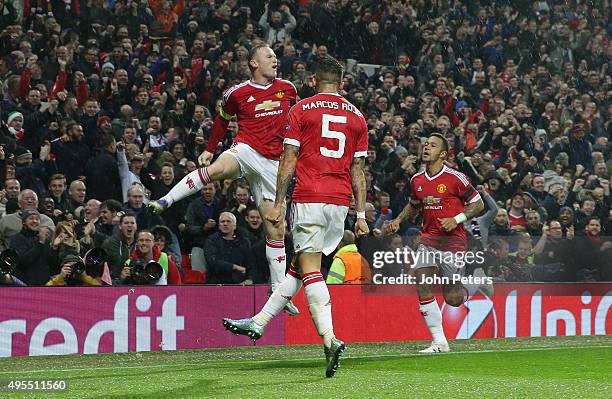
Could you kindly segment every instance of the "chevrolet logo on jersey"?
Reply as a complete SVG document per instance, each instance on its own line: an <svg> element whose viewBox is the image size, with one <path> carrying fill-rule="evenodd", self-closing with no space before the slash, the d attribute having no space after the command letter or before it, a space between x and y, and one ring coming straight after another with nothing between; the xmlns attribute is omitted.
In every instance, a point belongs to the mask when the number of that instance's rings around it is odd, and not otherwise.
<svg viewBox="0 0 612 399"><path fill-rule="evenodd" d="M442 200L441 198L437 198L432 196L428 196L423 198L423 203L427 205L433 205L441 202Z"/></svg>
<svg viewBox="0 0 612 399"><path fill-rule="evenodd" d="M435 210L439 210L443 209L441 204L442 200L441 198L437 198L433 196L427 196L422 199L422 201L424 205L424 209Z"/></svg>
<svg viewBox="0 0 612 399"><path fill-rule="evenodd" d="M276 115L283 113L282 109L274 109L281 106L281 102L279 101L266 100L261 103L256 105L254 111L265 111L263 112L254 114L255 118Z"/></svg>
<svg viewBox="0 0 612 399"><path fill-rule="evenodd" d="M279 101L265 100L265 101L255 106L255 111L259 111L262 110L268 111L272 110L281 106L281 102Z"/></svg>

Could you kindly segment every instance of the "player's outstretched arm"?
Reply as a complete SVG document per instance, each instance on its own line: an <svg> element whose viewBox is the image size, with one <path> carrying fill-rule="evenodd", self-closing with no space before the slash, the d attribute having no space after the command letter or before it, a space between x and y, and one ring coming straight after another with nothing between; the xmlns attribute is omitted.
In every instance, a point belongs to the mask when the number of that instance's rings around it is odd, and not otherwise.
<svg viewBox="0 0 612 399"><path fill-rule="evenodd" d="M216 117L214 121L209 139L206 150L199 156L198 160L201 166L205 166L209 163L212 156L216 151L219 141L225 136L229 122L230 115L223 114L220 112Z"/></svg>
<svg viewBox="0 0 612 399"><path fill-rule="evenodd" d="M283 221L283 205L287 194L288 188L295 171L299 149L299 147L289 144L284 144L284 151L281 157L277 178L276 194L274 206L270 212L265 216L268 221L275 225Z"/></svg>
<svg viewBox="0 0 612 399"><path fill-rule="evenodd" d="M408 203L396 218L386 225L384 233L389 234L394 233L398 231L401 223L406 219L412 221L420 213L421 209L420 203L415 201L411 199Z"/></svg>
<svg viewBox="0 0 612 399"><path fill-rule="evenodd" d="M355 226L355 233L359 236L367 235L369 233L369 229L365 220L366 187L364 172L365 157L354 157L352 161L351 170L352 185L357 215L357 222Z"/></svg>

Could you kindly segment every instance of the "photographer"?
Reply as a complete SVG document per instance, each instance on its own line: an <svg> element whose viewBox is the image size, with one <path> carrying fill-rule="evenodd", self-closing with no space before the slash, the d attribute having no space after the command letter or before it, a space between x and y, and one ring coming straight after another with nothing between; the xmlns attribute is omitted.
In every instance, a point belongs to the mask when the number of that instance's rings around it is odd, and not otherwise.
<svg viewBox="0 0 612 399"><path fill-rule="evenodd" d="M0 286L4 285L7 286L25 286L27 285L13 275L14 269L19 260L18 252L10 249L9 250L3 251L0 255Z"/></svg>
<svg viewBox="0 0 612 399"><path fill-rule="evenodd" d="M68 254L62 258L60 273L55 276L45 284L48 286L63 286L82 285L97 286L102 285L101 280L88 275L86 272L84 262L80 256L73 254Z"/></svg>
<svg viewBox="0 0 612 399"><path fill-rule="evenodd" d="M136 284L157 285L180 284L182 283L179 271L172 258L162 251L155 245L154 236L149 230L142 230L137 234L136 249L131 253L130 257L124 264L120 277L114 281L115 284L122 285ZM160 278L156 281L147 277L135 270L150 262L156 262L163 268L163 273Z"/></svg>

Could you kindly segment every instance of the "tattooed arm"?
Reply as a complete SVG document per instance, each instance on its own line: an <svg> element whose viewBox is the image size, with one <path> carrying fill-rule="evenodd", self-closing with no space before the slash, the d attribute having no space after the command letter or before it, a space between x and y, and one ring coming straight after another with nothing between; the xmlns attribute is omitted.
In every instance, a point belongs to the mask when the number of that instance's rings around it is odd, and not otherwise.
<svg viewBox="0 0 612 399"><path fill-rule="evenodd" d="M295 171L299 151L299 147L289 144L284 144L284 151L281 157L277 178L276 194L274 206L270 212L264 218L274 225L277 225L283 221L283 207L287 194L288 188Z"/></svg>
<svg viewBox="0 0 612 399"><path fill-rule="evenodd" d="M480 215L484 211L485 207L482 199L479 195L475 201L465 205L463 212L459 214L454 217L448 218L439 218L440 223L443 230L449 232L455 229L459 223L463 223L465 220L469 220Z"/></svg>
<svg viewBox="0 0 612 399"><path fill-rule="evenodd" d="M369 228L365 220L366 187L365 177L363 169L364 169L365 157L354 157L352 162L351 171L352 185L357 215L357 220L355 226L355 235L360 236L367 235L369 232Z"/></svg>
<svg viewBox="0 0 612 399"><path fill-rule="evenodd" d="M366 194L366 185L364 173L364 167L365 159L362 157L353 158L351 169L351 173L353 193L355 198L355 207L357 212L365 212Z"/></svg>
<svg viewBox="0 0 612 399"><path fill-rule="evenodd" d="M284 151L281 157L277 179L276 196L274 206L282 206L286 198L289 185L294 175L296 166L299 149L299 147L289 144L284 144Z"/></svg>
<svg viewBox="0 0 612 399"><path fill-rule="evenodd" d="M384 233L389 234L394 233L398 231L401 223L407 219L411 221L419 214L421 210L421 206L420 202L415 201L411 198L408 203L396 218L389 223L386 227Z"/></svg>

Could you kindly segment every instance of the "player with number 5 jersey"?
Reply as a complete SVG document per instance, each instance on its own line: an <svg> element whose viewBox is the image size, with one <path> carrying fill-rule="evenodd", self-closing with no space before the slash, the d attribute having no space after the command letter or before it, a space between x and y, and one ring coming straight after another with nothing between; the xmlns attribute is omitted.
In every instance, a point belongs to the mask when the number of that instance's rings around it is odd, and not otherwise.
<svg viewBox="0 0 612 399"><path fill-rule="evenodd" d="M297 182L292 199L294 203L325 203L350 206L352 194L350 168L354 157L363 157L367 155L368 133L366 122L361 112L346 99L337 93L320 93L299 102L290 110L284 143L294 145L300 148L296 170Z"/></svg>

